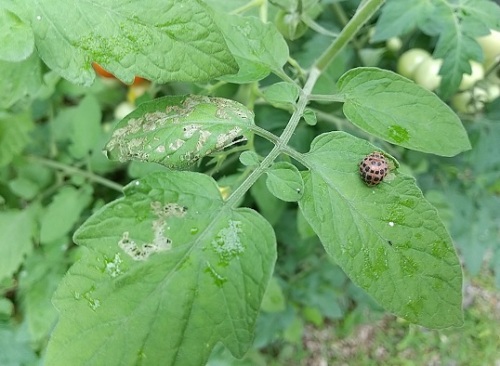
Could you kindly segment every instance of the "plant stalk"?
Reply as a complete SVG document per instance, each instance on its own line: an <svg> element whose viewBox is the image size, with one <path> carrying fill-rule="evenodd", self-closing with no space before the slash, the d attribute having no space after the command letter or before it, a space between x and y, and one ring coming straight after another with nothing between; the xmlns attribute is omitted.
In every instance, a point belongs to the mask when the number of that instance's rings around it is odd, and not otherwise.
<svg viewBox="0 0 500 366"><path fill-rule="evenodd" d="M277 157L282 153L289 152L288 143L296 129L299 122L309 101L313 88L321 73L354 36L379 8L383 4L385 0L368 0L361 6L353 17L330 46L320 57L311 68L306 82L304 87L301 91L295 110L290 119L285 129L279 138L271 152L266 156L258 167L253 171L249 175L243 182L231 195L227 201L227 207L236 207L244 195L258 179L272 164Z"/></svg>
<svg viewBox="0 0 500 366"><path fill-rule="evenodd" d="M315 67L322 71L326 69L329 64L354 36L359 30L373 15L381 6L386 0L367 0L357 11L340 33L338 37L315 63Z"/></svg>
<svg viewBox="0 0 500 366"><path fill-rule="evenodd" d="M39 164L58 170L62 171L68 174L73 174L82 176L89 180L107 187L111 189L115 190L121 193L123 192L123 186L112 181L95 174L91 172L86 171L55 161L35 156L30 156L29 159L33 162Z"/></svg>

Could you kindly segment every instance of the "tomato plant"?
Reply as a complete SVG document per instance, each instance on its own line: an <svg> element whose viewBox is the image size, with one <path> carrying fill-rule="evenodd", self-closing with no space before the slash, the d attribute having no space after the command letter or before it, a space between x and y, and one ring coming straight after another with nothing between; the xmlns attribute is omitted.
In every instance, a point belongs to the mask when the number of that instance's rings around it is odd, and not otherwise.
<svg viewBox="0 0 500 366"><path fill-rule="evenodd" d="M481 64L483 36L500 27L500 8L490 1L455 1L408 2L375 0L338 2L313 0L233 1L208 0L77 2L39 0L33 3L8 1L0 7L5 46L0 51L0 67L8 77L1 80L5 92L0 99L0 195L3 209L0 213L0 319L6 330L1 345L0 363L36 363L40 354L47 365L96 364L201 365L221 359L243 358L252 346L265 349L281 334L298 344L306 322L318 325L361 311L348 304L384 309L408 322L435 329L462 326L462 269L449 229L440 212L425 196L413 175L424 175L422 186L454 170L444 163L444 171L419 168L415 162L430 159L474 159L469 138L484 134L482 130L467 131L463 123L495 111L494 92ZM498 176L485 174L493 165L474 165L487 189L481 190L481 204L494 206L484 192L498 192ZM360 172L360 163L371 153L384 170ZM457 188L440 187L441 192L460 192L469 180L466 170L456 175ZM450 108L460 88L472 108ZM474 99L477 90L486 90L486 98Z"/></svg>
<svg viewBox="0 0 500 366"><path fill-rule="evenodd" d="M415 48L406 51L400 56L398 60L397 69L398 73L408 78L413 79L416 71L420 64L427 60L431 58L430 53L422 49Z"/></svg>

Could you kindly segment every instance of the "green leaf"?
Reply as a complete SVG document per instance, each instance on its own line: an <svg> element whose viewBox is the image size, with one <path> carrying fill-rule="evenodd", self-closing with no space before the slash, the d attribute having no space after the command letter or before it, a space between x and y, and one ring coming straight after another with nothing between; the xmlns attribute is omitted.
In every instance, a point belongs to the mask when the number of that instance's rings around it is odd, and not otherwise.
<svg viewBox="0 0 500 366"><path fill-rule="evenodd" d="M267 176L266 185L270 192L276 197L286 202L297 202L303 195L304 184L299 171L293 164L286 162L276 162L266 172Z"/></svg>
<svg viewBox="0 0 500 366"><path fill-rule="evenodd" d="M286 107L294 106L296 101L299 96L300 90L296 84L285 82L280 82L273 84L264 90L263 95L264 99L270 103L275 106L279 106L283 105Z"/></svg>
<svg viewBox="0 0 500 366"><path fill-rule="evenodd" d="M16 62L25 60L32 54L34 47L34 37L31 27L22 20L14 13L6 9L0 8L0 43L2 46L0 49L0 60L12 62Z"/></svg>
<svg viewBox="0 0 500 366"><path fill-rule="evenodd" d="M452 156L471 148L466 132L460 120L448 106L433 93L417 85L404 77L392 72L375 68L355 68L344 74L338 82L338 86L345 99L343 110L347 118L358 127L371 134L390 142L411 149L446 156Z"/></svg>
<svg viewBox="0 0 500 366"><path fill-rule="evenodd" d="M13 327L0 326L0 348L3 352L0 352L0 364L3 366L36 365L40 363L27 338L20 329L13 329Z"/></svg>
<svg viewBox="0 0 500 366"><path fill-rule="evenodd" d="M265 176L261 176L253 186L251 187L250 192L257 206L259 211L264 217L268 221L273 225L277 223L282 215L285 208L285 202L277 198L271 193L267 187Z"/></svg>
<svg viewBox="0 0 500 366"><path fill-rule="evenodd" d="M92 187L87 185L78 189L71 186L66 186L60 189L48 206L42 217L40 225L40 241L43 243L49 243L68 234L78 220L83 209L88 206L92 198Z"/></svg>
<svg viewBox="0 0 500 366"><path fill-rule="evenodd" d="M269 283L263 298L261 310L267 312L277 312L284 311L286 307L285 300L281 287L276 277L272 277Z"/></svg>
<svg viewBox="0 0 500 366"><path fill-rule="evenodd" d="M272 23L263 24L258 18L250 17L229 16L224 13L217 13L215 20L223 33L229 48L232 54L235 58L239 66L239 72L235 75L227 75L220 78L222 80L235 83L247 83L260 80L266 77L271 71L280 72L287 60L289 55L288 47L284 39Z"/></svg>
<svg viewBox="0 0 500 366"><path fill-rule="evenodd" d="M34 219L31 210L27 209L21 211L13 210L0 212L0 281L7 277L11 276L18 268L27 254L31 252L32 248L32 240L34 228Z"/></svg>
<svg viewBox="0 0 500 366"><path fill-rule="evenodd" d="M90 85L96 77L90 63L96 62L125 82L131 84L136 75L162 83L174 80L181 81L191 81L208 80L223 75L237 72L237 66L226 45L223 37L213 20L209 8L200 0L149 1L146 7L142 2L132 1L125 2L118 0L89 2L58 0L44 1L38 0L33 3L33 18L31 22L34 30L37 50L44 61L49 67L73 83Z"/></svg>
<svg viewBox="0 0 500 366"><path fill-rule="evenodd" d="M0 109L5 109L9 108L24 97L35 95L41 85L41 78L40 61L36 55L34 55L23 61L19 62L9 62L0 60L0 75L8 75L8 77L0 77L0 90L3 90L0 94Z"/></svg>
<svg viewBox="0 0 500 366"><path fill-rule="evenodd" d="M4 297L0 297L0 321L3 321L3 319L8 319L13 315L14 311L14 305L11 300Z"/></svg>
<svg viewBox="0 0 500 366"><path fill-rule="evenodd" d="M462 274L460 264L450 238L435 209L425 200L414 179L394 171L394 179L373 187L366 186L359 177L358 165L365 155L376 149L373 145L343 132L334 132L318 136L312 143L311 151L303 157L311 170L303 173L305 190L299 205L305 217L320 238L327 252L342 268L355 284L361 287L386 309L409 321L430 328L439 328L462 325Z"/></svg>
<svg viewBox="0 0 500 366"><path fill-rule="evenodd" d="M65 253L61 248L60 243L57 243L57 247L54 253L42 253L42 250L38 250L26 260L25 265L26 271L19 281L19 296L22 301L23 309L27 322L32 342L37 343L46 341L56 322L58 314L51 301L52 296L55 291L58 284L61 280L67 268L65 262L62 260Z"/></svg>
<svg viewBox="0 0 500 366"><path fill-rule="evenodd" d="M312 109L306 108L304 111L303 117L306 123L310 126L315 126L317 123L317 118L315 113Z"/></svg>
<svg viewBox="0 0 500 366"><path fill-rule="evenodd" d="M249 150L241 153L239 159L242 164L246 166L254 166L258 165L261 161L262 160L260 156L254 151L253 150Z"/></svg>
<svg viewBox="0 0 500 366"><path fill-rule="evenodd" d="M186 167L203 157L249 138L253 121L253 113L240 103L227 99L192 95L190 96L169 96L143 103L117 125L110 140L106 146L106 150L110 159L124 161L132 159L159 163L168 167Z"/></svg>
<svg viewBox="0 0 500 366"><path fill-rule="evenodd" d="M14 157L22 151L29 142L29 134L33 127L33 124L31 119L29 113L25 112L18 114L9 114L0 112L0 166L4 166L10 163Z"/></svg>
<svg viewBox="0 0 500 366"><path fill-rule="evenodd" d="M371 39L372 42L380 42L396 36L402 35L415 29L419 23L424 22L432 13L435 9L433 1L423 0L402 1L398 0L387 0L386 4L383 6L381 14L377 22L374 35Z"/></svg>
<svg viewBox="0 0 500 366"><path fill-rule="evenodd" d="M493 29L500 29L500 7L497 3L487 0L462 0L460 3L461 14L467 21L474 20L479 23L483 25L484 28ZM477 25L475 29L477 32ZM474 31L472 28L470 31Z"/></svg>
<svg viewBox="0 0 500 366"><path fill-rule="evenodd" d="M30 201L46 187L53 182L53 170L50 169L40 164L33 164L33 162L28 159L26 160L16 159L15 163L10 165L10 167L15 173L16 178L10 179L8 183L9 189L15 194L25 200Z"/></svg>
<svg viewBox="0 0 500 366"><path fill-rule="evenodd" d="M128 364L197 365L205 364L215 344L222 342L235 357L242 357L251 345L256 317L276 261L276 244L272 227L255 211L245 208L232 209L225 206L215 183L209 176L191 172L170 172L152 174L125 187L125 197L106 205L89 219L75 234L74 239L76 243L86 248L80 261L72 266L56 292L53 301L60 314L60 319L49 343L45 363L52 365L95 363L106 365L116 364L117 360L127 360Z"/></svg>
<svg viewBox="0 0 500 366"><path fill-rule="evenodd" d="M479 61L482 60L482 49L474 38L478 36L489 34L489 25L488 17L483 18L481 13L489 7L484 7L485 1L475 1L473 6L477 10L472 12L470 4L468 5L463 1L452 7L448 4L440 1L434 1L435 10L427 24L423 24L421 28L426 33L439 36L433 55L434 58L443 58L443 63L439 72L442 77L438 92L443 99L449 98L452 94L456 92L464 73L470 74L471 70L469 60L475 60ZM500 15L500 7L496 10Z"/></svg>
<svg viewBox="0 0 500 366"><path fill-rule="evenodd" d="M314 307L311 307L307 306L303 309L302 314L303 316L306 321L311 323L318 327L322 326L324 322L323 316L320 311L320 310Z"/></svg>
<svg viewBox="0 0 500 366"><path fill-rule="evenodd" d="M305 239L310 238L316 236L316 234L305 218L301 210L297 210L297 230L299 234L301 239Z"/></svg>
<svg viewBox="0 0 500 366"><path fill-rule="evenodd" d="M304 331L305 326L302 317L295 316L291 321L286 328L283 333L283 337L286 341L297 345L301 345L303 341Z"/></svg>
<svg viewBox="0 0 500 366"><path fill-rule="evenodd" d="M72 109L70 119L71 131L69 135L71 142L69 147L69 151L74 158L81 159L89 155L90 152L99 140L101 133L101 108L96 98L92 95L87 95L80 103L77 108Z"/></svg>
<svg viewBox="0 0 500 366"><path fill-rule="evenodd" d="M453 21L448 27L445 27L441 33L433 55L434 58L443 58L443 63L439 73L442 77L439 89L439 93L443 98L447 98L457 91L464 73L471 74L470 60L480 60L482 53L481 47L475 39L459 30L460 24Z"/></svg>
<svg viewBox="0 0 500 366"><path fill-rule="evenodd" d="M8 185L10 190L16 195L24 199L30 200L36 197L39 192L40 187L33 181L23 177L18 177L11 180L10 179Z"/></svg>
<svg viewBox="0 0 500 366"><path fill-rule="evenodd" d="M488 34L489 29L497 29L500 25L500 7L492 1L486 0L463 0L452 3L438 0L417 0L409 2L404 2L397 0L388 0L386 5L382 9L382 14L377 23L376 31L371 41L378 42L396 36L404 34L418 27L425 33L434 36L440 35L435 48L434 57L443 59L443 64L440 71L442 78L439 93L443 98L447 98L456 92L464 73L471 73L469 60L481 60L481 48L474 38L479 36Z"/></svg>

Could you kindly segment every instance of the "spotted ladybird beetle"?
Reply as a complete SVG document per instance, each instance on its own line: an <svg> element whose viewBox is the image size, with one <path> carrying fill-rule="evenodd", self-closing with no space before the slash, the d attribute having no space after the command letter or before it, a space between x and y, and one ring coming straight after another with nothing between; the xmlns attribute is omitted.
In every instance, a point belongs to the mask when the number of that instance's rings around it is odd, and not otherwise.
<svg viewBox="0 0 500 366"><path fill-rule="evenodd" d="M388 173L389 169L388 164L384 156L381 152L375 151L368 155L363 159L359 165L359 171L362 179L367 185L371 186L378 185Z"/></svg>

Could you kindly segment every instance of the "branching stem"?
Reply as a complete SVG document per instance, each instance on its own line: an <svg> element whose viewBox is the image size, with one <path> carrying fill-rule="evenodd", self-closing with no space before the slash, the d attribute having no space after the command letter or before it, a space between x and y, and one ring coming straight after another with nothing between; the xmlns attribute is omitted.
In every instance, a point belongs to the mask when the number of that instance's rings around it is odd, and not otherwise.
<svg viewBox="0 0 500 366"><path fill-rule="evenodd" d="M228 207L236 207L244 195L257 180L272 164L277 157L283 153L287 154L304 163L301 154L288 147L288 142L294 133L308 103L311 97L313 88L321 73L355 35L364 24L368 21L384 2L384 0L368 0L363 4L326 51L322 54L310 70L306 83L300 94L295 110L282 134L275 143L274 147L257 168L249 174L249 175L227 200ZM271 140L275 140L274 135L264 133L260 130L258 134Z"/></svg>

